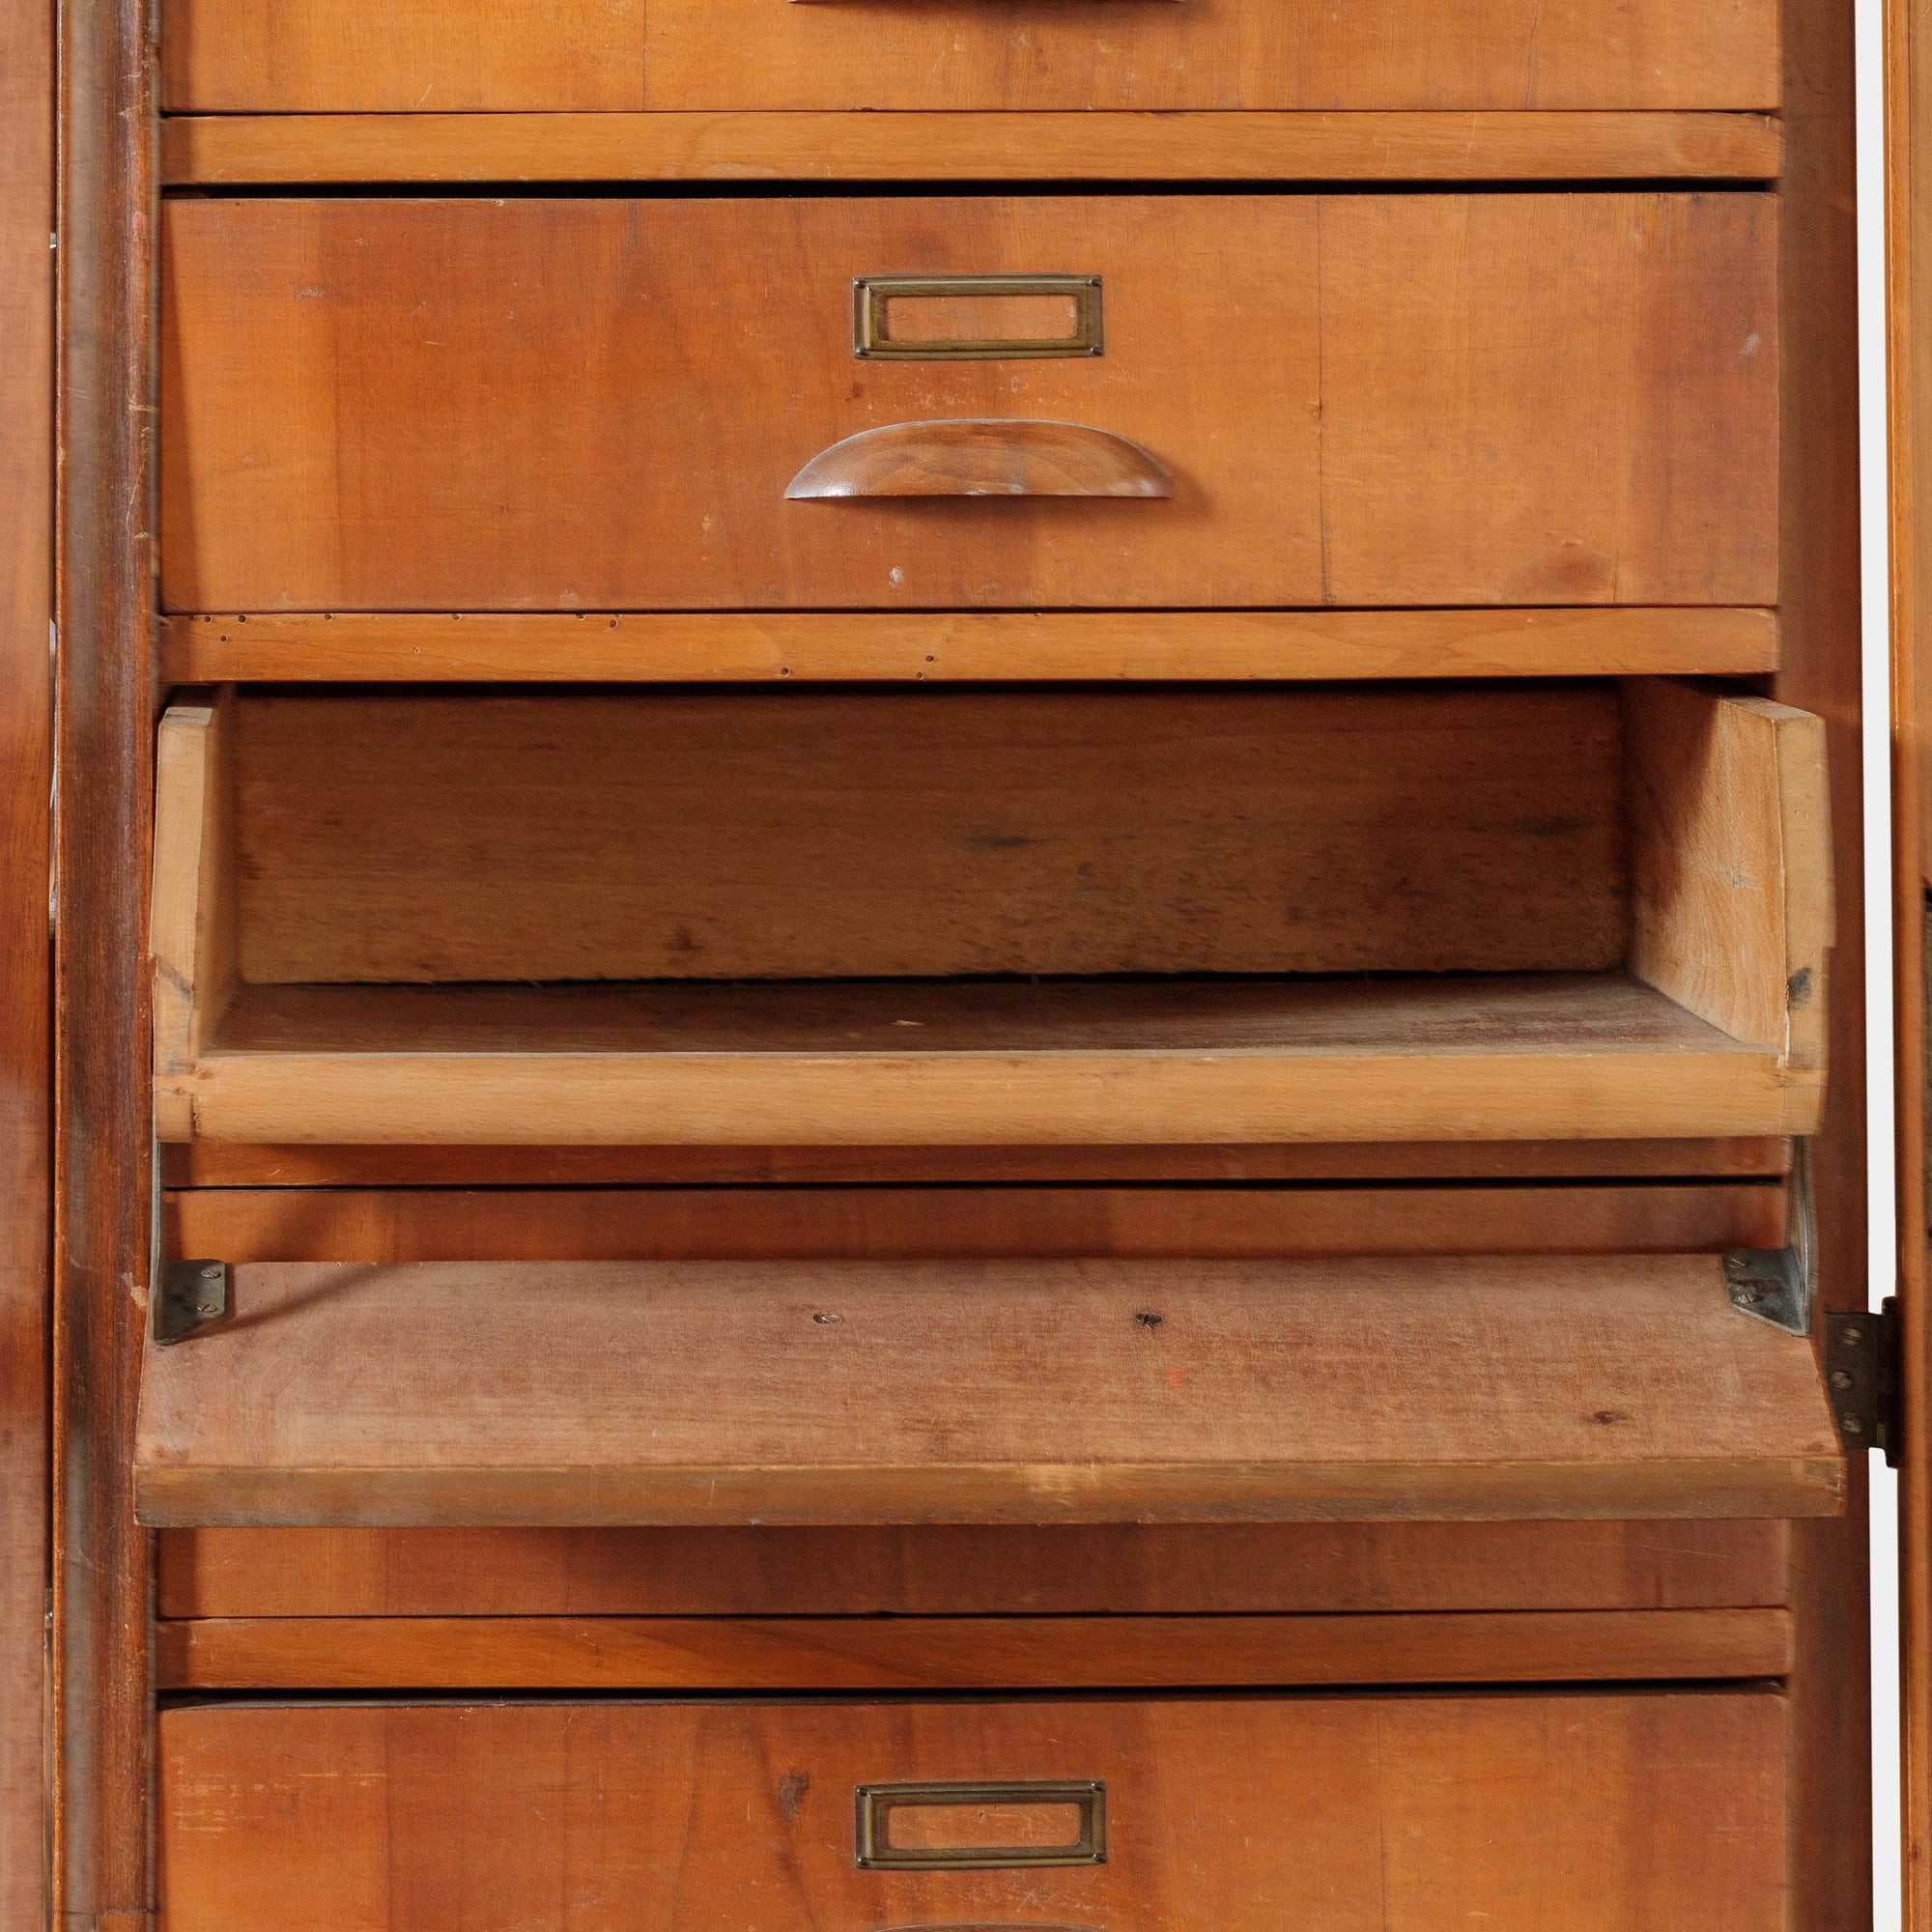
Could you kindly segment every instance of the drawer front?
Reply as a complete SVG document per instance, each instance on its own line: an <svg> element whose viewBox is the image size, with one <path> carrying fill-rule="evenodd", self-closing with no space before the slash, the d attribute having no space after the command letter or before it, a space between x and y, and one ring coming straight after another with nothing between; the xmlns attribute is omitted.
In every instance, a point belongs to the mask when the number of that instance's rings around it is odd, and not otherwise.
<svg viewBox="0 0 1932 1932"><path fill-rule="evenodd" d="M1776 601L1775 207L1766 195L1604 194L179 202L169 206L163 430L164 597L177 611L1760 604ZM886 355L856 354L854 281L871 276L1097 277L1097 294L990 292L885 300ZM1126 490L1130 495L787 496L787 489L897 490ZM1055 340L1099 353L1013 355L1015 340ZM934 335L997 352L968 360L935 354Z"/></svg>
<svg viewBox="0 0 1932 1932"><path fill-rule="evenodd" d="M159 1926L175 1932L503 1932L541 1925L578 1932L883 1932L887 1927L992 1925L1056 1932L1433 1932L1471 1924L1490 1932L1776 1931L1783 1923L1784 1702L1774 1692L1698 1692L836 1704L207 1707L170 1710L159 1719Z"/></svg>
<svg viewBox="0 0 1932 1932"><path fill-rule="evenodd" d="M791 0L162 0L163 97L171 109L211 111L721 108L1773 108L1778 99L1776 0L942 0L920 6L793 5Z"/></svg>
<svg viewBox="0 0 1932 1932"><path fill-rule="evenodd" d="M1302 0L1022 0L1018 7L973 0L889 9L773 0L653 0L646 24L647 101L660 108L1128 109L1530 109L1771 107L1777 101L1777 28L1772 0L1643 0L1612 7L1596 0L1375 0L1344 6Z"/></svg>

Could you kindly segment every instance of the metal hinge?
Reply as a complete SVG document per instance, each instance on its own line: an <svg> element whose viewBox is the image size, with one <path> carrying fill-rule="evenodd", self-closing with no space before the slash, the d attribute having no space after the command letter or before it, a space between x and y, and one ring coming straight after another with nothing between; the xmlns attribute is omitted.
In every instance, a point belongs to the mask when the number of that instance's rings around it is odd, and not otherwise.
<svg viewBox="0 0 1932 1932"><path fill-rule="evenodd" d="M152 1307L152 1331L156 1343L164 1346L180 1343L226 1317L230 1308L230 1278L227 1264L206 1260L164 1261L158 1266Z"/></svg>
<svg viewBox="0 0 1932 1932"><path fill-rule="evenodd" d="M1795 1145L1790 1184L1789 1213L1790 1238L1781 1249L1732 1249L1723 1254L1722 1269L1730 1302L1739 1311L1799 1336L1809 1336L1815 1281L1813 1239L1814 1224L1807 1144L1801 1140Z"/></svg>
<svg viewBox="0 0 1932 1932"><path fill-rule="evenodd" d="M1898 1467L1902 1446L1901 1332L1896 1299L1887 1298L1878 1311L1828 1312L1825 1326L1825 1370L1830 1399L1846 1446L1882 1451L1889 1465Z"/></svg>

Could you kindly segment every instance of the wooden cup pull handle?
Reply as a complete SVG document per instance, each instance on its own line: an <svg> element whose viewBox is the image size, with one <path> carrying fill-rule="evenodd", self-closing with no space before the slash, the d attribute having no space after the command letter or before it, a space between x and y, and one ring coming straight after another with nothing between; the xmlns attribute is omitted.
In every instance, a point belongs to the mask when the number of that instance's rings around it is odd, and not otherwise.
<svg viewBox="0 0 1932 1932"><path fill-rule="evenodd" d="M1173 479L1155 457L1127 439L1083 425L1044 420L955 419L896 424L860 433L828 448L802 468L784 492L788 500L906 497L1071 497L1170 498Z"/></svg>

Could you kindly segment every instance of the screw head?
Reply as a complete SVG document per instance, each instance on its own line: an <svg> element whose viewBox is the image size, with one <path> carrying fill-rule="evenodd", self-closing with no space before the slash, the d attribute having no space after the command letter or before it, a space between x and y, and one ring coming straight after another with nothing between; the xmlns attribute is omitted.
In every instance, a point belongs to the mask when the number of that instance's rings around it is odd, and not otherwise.
<svg viewBox="0 0 1932 1932"><path fill-rule="evenodd" d="M200 1271L202 1278L206 1280L218 1280L222 1272L221 1264L215 1264L204 1266Z"/></svg>
<svg viewBox="0 0 1932 1932"><path fill-rule="evenodd" d="M1830 1385L1836 1390L1842 1391L1850 1389L1853 1385L1853 1377L1843 1370L1833 1370L1830 1378Z"/></svg>
<svg viewBox="0 0 1932 1932"><path fill-rule="evenodd" d="M1847 1414L1840 1417L1841 1425L1846 1434L1852 1435L1858 1435L1863 1434L1863 1425L1858 1417Z"/></svg>

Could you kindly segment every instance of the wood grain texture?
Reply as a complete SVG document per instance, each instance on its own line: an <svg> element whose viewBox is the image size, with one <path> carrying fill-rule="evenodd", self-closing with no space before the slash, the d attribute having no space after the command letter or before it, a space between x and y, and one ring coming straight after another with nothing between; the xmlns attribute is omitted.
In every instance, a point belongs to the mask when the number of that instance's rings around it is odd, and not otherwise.
<svg viewBox="0 0 1932 1932"><path fill-rule="evenodd" d="M161 624L164 682L275 681L380 682L895 680L1304 680L1759 673L1776 668L1776 614L1762 610L1684 608L1633 610L1147 612L485 614L175 615Z"/></svg>
<svg viewBox="0 0 1932 1932"><path fill-rule="evenodd" d="M53 735L49 629L53 613L53 395L54 264L48 242L55 209L54 18L49 8L0 9L0 1061L7 1072L0 1086L0 1924L39 1927L49 1913L46 1592L50 1581L48 1325L51 1286L51 957L47 917Z"/></svg>
<svg viewBox="0 0 1932 1932"><path fill-rule="evenodd" d="M1896 1260L1903 1374L1898 1527L1902 1906L1908 1932L1932 1928L1932 1456L1927 1428L1932 1380L1926 1296L1932 1273L1932 1167L1928 1166L1929 1063L1928 890L1932 890L1932 616L1927 601L1932 564L1932 486L1924 469L1932 445L1932 374L1922 340L1932 289L1932 43L1920 10L1893 3L1886 8L1889 456L1891 608L1891 668L1895 1138L1898 1235Z"/></svg>
<svg viewBox="0 0 1932 1932"><path fill-rule="evenodd" d="M60 192L56 724L54 1078L53 1519L51 1747L43 1764L53 1791L53 1924L107 1932L146 1932L152 1908L150 1539L133 1520L128 1452L138 1378L142 1293L152 1255L149 980L145 962L154 719L154 208L150 23L146 0L103 0L59 10ZM38 929L48 908L38 900L29 917Z"/></svg>
<svg viewBox="0 0 1932 1932"><path fill-rule="evenodd" d="M1190 108L1499 109L1773 108L1778 103L1776 25L1772 0L1641 0L1607 16L1578 0L1536 9L1520 0L1448 0L1418 19L1393 0L1333 14L1268 7L1265 0L1201 0L1177 20L1163 8L1029 0L991 18L972 8L795 8L761 0L657 0L646 14L639 0L517 0L484 14L469 0L423 0L328 7L316 0L163 0L160 35L164 105L173 112L574 110L677 108L1185 109Z"/></svg>
<svg viewBox="0 0 1932 1932"><path fill-rule="evenodd" d="M1774 1051L1742 1046L1631 978L1554 975L1428 979L1266 980L842 981L528 987L307 985L242 988L210 1051L191 1067L158 1072L156 1127L172 1133L185 1105L196 1136L243 1142L647 1143L916 1145L1174 1143L1701 1136L1806 1132L1817 1116L1816 1079L1785 1072Z"/></svg>
<svg viewBox="0 0 1932 1932"><path fill-rule="evenodd" d="M159 127L161 177L167 185L418 183L876 181L1443 181L1775 180L1780 166L1780 124L1769 114L1691 111L1404 111L948 113L412 112L172 115Z"/></svg>
<svg viewBox="0 0 1932 1932"><path fill-rule="evenodd" d="M1768 1608L1441 1615L1158 1618L284 1618L162 1622L156 1628L157 1688L166 1690L465 1689L973 1690L1778 1678L1789 1668L1789 1614Z"/></svg>
<svg viewBox="0 0 1932 1932"><path fill-rule="evenodd" d="M1634 893L1633 966L1644 979L1735 1037L1776 1046L1797 1068L1822 1070L1827 959L1833 941L1832 875L1823 720L1767 700L1737 697L1713 706L1703 694L1672 680L1629 684Z"/></svg>
<svg viewBox="0 0 1932 1932"><path fill-rule="evenodd" d="M168 1139L346 1142L1078 1143L1719 1135L1803 1130L1815 1117L1822 1073L1770 1017L1719 996L1726 972L1820 1000L1827 868L1804 812L1815 758L1786 758L1750 701L1681 692L1666 715L1740 748L1726 763L1654 754L1671 780L1643 791L1646 920L1637 964L1769 1037L1741 1041L1613 967L1624 952L1622 749L1610 692L1571 687L1217 692L280 695L233 699L234 932L200 923L226 837L220 759L201 706L166 726L156 943L165 1013L205 980L212 1017L167 1025L157 1043L157 1130ZM1747 774L1761 846L1714 945L1679 875L1731 880L1730 820ZM1532 969L1536 978L940 980L930 975L1465 973ZM1703 978L1679 973L1677 926Z"/></svg>
<svg viewBox="0 0 1932 1932"><path fill-rule="evenodd" d="M1102 1521L1778 1516L1832 1512L1844 1465L1808 1344L1731 1309L1715 1257L1267 1262L700 1263L243 1265L233 1272L231 1321L187 1345L148 1350L134 1464L143 1519L159 1526L300 1524Z"/></svg>
<svg viewBox="0 0 1932 1932"><path fill-rule="evenodd" d="M1608 688L1417 690L916 692L245 694L232 703L233 797L164 798L161 818L234 838L238 881L228 942L244 983L792 979L902 976L1603 970L1621 961L1625 932L1619 716ZM1752 774L1775 810L1777 773L1765 746ZM156 909L182 921L188 898L168 890ZM163 982L187 970L156 941Z"/></svg>
<svg viewBox="0 0 1932 1932"><path fill-rule="evenodd" d="M150 949L154 963L153 1020L156 1064L189 1065L207 1048L234 994L238 929L235 784L230 706L225 701L177 702L163 715L156 742L156 874L179 881L181 890L156 895L151 907ZM177 1108L171 1130L185 1128Z"/></svg>
<svg viewBox="0 0 1932 1932"><path fill-rule="evenodd" d="M309 112L362 107L469 111L523 106L550 110L620 110L643 105L643 0L492 0L486 11L471 0L404 0L394 5L329 5L327 0L275 0L269 6L237 5L231 0L160 0L161 103L169 111L190 106L249 113L279 105Z"/></svg>
<svg viewBox="0 0 1932 1932"><path fill-rule="evenodd" d="M1857 129L1853 8L1787 0L1783 8L1788 153L1780 202L1781 310L1786 347L1782 400L1781 599L1787 648L1772 696L1826 718L1837 901L1835 969L1830 1011L1832 1080L1810 1155L1818 1216L1820 1297L1828 1307L1864 1307L1869 1290L1865 1168L1867 1138L1863 978L1861 580ZM1794 1533L1799 1658L1793 1692L1795 1836L1790 1908L1794 1932L1861 1932L1872 1917L1866 1511L1861 1457L1845 1519Z"/></svg>
<svg viewBox="0 0 1932 1932"><path fill-rule="evenodd" d="M1437 195L677 199L188 199L169 204L162 402L164 602L173 611L275 611L1770 604L1775 586L1776 210L1759 192ZM866 506L784 501L785 484L813 454L891 421L997 414L1079 421L1143 444L1177 479L1171 503L931 501ZM1105 277L1108 353L1075 361L853 363L850 282L867 272L1034 271L1042 265Z"/></svg>
<svg viewBox="0 0 1932 1932"><path fill-rule="evenodd" d="M1473 1142L1087 1148L801 1148L623 1146L494 1147L259 1145L202 1142L165 1145L159 1151L164 1184L169 1188L793 1184L1182 1181L1469 1180L1783 1178L1790 1170L1790 1143L1781 1140Z"/></svg>
<svg viewBox="0 0 1932 1932"><path fill-rule="evenodd" d="M591 1932L646 1922L670 1932L718 1932L753 1922L782 1932L822 1925L1041 1922L1128 1932L1154 1914L1176 1932L1263 1932L1318 1907L1333 1932L1433 1932L1461 1916L1503 1932L1646 1932L1657 1925L1772 1932L1783 1926L1785 1705L1773 1691L1734 1691L1025 1701L201 1707L162 1713L159 1866L161 1932L456 1932L485 1897L507 1923L558 1918ZM1101 1866L934 1874L855 1869L852 1790L875 1781L1074 1776L1106 1783L1110 1856Z"/></svg>
<svg viewBox="0 0 1932 1932"><path fill-rule="evenodd" d="M1776 106L1776 29L1767 0L1711 6L1692 0L1645 0L1608 14L1586 0L1447 0L1421 14L1396 0L1376 0L1339 12L1226 0L1183 7L1033 4L1004 14L958 7L877 9L833 5L776 6L769 0L653 0L646 18L646 103L653 108L1547 108Z"/></svg>
<svg viewBox="0 0 1932 1932"><path fill-rule="evenodd" d="M1489 1253L1673 1253L1783 1245L1784 1189L1770 1182L1643 1186L1158 1187L983 1186L610 1188L197 1188L165 1195L162 1238L169 1254L244 1262L365 1262L781 1258L798 1259L1133 1256L1184 1258Z"/></svg>
<svg viewBox="0 0 1932 1932"><path fill-rule="evenodd" d="M158 1537L158 1610L169 1619L886 1615L1078 1615L1643 1610L1776 1607L1785 1602L1789 1524L1763 1520L1678 1522L965 1526L641 1529L213 1529L162 1531Z"/></svg>

